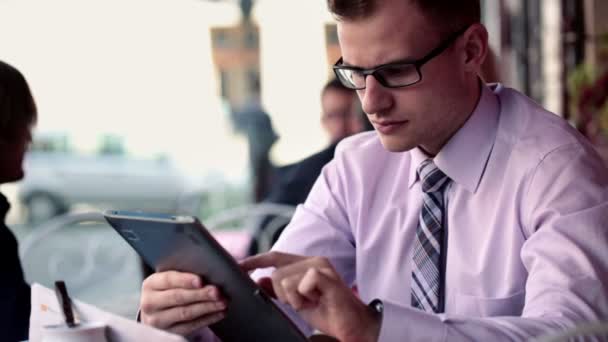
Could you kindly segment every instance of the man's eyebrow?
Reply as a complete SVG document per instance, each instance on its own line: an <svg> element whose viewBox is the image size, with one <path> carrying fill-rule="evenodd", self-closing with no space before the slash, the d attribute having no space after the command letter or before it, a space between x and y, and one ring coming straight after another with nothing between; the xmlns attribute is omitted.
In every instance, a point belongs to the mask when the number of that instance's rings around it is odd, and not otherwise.
<svg viewBox="0 0 608 342"><path fill-rule="evenodd" d="M384 63L380 64L374 66L369 68L365 68L360 66L351 64L346 61L343 58L342 64L343 66L360 69L373 69L387 65L392 64L411 64L415 63L419 60L414 58L408 57L403 57L405 58L400 58L392 60L390 60Z"/></svg>

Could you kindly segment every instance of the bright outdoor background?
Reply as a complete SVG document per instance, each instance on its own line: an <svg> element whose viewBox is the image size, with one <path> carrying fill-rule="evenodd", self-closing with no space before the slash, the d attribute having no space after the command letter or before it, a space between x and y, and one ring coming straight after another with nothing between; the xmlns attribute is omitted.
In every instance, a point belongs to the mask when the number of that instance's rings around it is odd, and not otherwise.
<svg viewBox="0 0 608 342"><path fill-rule="evenodd" d="M41 233L60 215L94 212L109 208L188 213L207 219L256 200L251 153L253 144L261 144L260 136L236 128L251 118L259 119L260 107L268 115L278 139L268 151L272 165L283 165L303 158L328 144L319 124L321 88L330 76L331 66L340 55L333 20L327 12L324 0L203 1L199 0L0 0L0 59L20 69L28 80L40 111L31 153L26 161L26 177L22 182L1 187L13 206L7 221L27 251L23 261L28 280L49 286L53 280L64 278L76 297L129 317L136 311L141 277L139 261L126 245L106 224L70 225L46 235ZM503 83L525 92L555 112L577 122L572 89L567 88L572 74L584 74L578 65L601 65L600 38L607 29L601 18L608 13L607 2L559 0L485 0L483 13ZM590 82L596 77L580 78Z"/></svg>
<svg viewBox="0 0 608 342"><path fill-rule="evenodd" d="M1 0L0 5L0 58L21 70L29 82L39 108L39 117L31 153L26 161L26 177L23 182L3 186L2 190L13 205L7 220L28 252L23 261L27 278L49 286L58 277L64 277L76 296L126 315L137 309L136 298L141 279L138 261L119 237L104 224L69 225L41 238L37 236L55 214L118 209L140 209L163 212L185 212L205 218L225 209L253 202L252 183L247 135L235 129L230 113L247 106L257 92L279 138L270 152L275 165L296 161L324 147L327 142L319 124L320 106L319 93L329 74L325 26L332 21L321 1L258 1L250 19L256 25L254 44L240 48L238 27L244 21L237 1L158 0L110 0L98 1L66 0ZM244 88L247 77L256 78L258 83ZM238 61L244 55L250 55L249 60Z"/></svg>

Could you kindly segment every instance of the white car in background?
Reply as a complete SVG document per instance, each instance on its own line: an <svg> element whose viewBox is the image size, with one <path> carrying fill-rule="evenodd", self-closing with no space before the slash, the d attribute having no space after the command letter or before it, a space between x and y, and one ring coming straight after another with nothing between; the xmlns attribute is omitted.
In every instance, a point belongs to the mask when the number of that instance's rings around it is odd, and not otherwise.
<svg viewBox="0 0 608 342"><path fill-rule="evenodd" d="M94 206L100 209L113 208L127 210L141 210L159 212L197 214L203 192L200 182L193 179L182 172L166 159L138 159L119 153L112 153L92 155L85 155L64 151L42 151L34 149L26 155L24 162L25 177L18 185L18 197L26 208L28 222L33 223L40 222L68 211L75 205L82 204Z"/></svg>

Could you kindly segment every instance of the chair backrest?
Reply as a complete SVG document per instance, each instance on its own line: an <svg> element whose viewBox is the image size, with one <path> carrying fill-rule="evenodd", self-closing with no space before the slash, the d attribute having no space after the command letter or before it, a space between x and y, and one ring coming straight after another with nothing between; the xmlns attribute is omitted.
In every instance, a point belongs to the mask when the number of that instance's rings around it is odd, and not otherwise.
<svg viewBox="0 0 608 342"><path fill-rule="evenodd" d="M26 278L30 282L37 282L52 289L55 280L64 280L73 296L114 313L133 318L137 311L142 277L140 258L121 237L113 231L99 212L87 212L85 213L70 213L58 216L34 227L20 244L20 254Z"/></svg>
<svg viewBox="0 0 608 342"><path fill-rule="evenodd" d="M258 251L263 252L268 250L272 247L273 239L278 230L282 229L291 219L295 211L295 206L270 203L260 203L249 205L241 206L224 210L204 220L205 226L213 232L215 236L221 240L221 229L227 227L235 228L239 230L244 234L248 235L250 240L254 239L258 246ZM244 253L240 250L232 254L241 254Z"/></svg>

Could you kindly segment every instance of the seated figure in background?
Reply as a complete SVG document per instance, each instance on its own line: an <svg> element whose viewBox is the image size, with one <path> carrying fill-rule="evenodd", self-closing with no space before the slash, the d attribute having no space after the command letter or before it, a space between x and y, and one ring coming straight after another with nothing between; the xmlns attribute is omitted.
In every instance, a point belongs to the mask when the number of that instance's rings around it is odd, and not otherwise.
<svg viewBox="0 0 608 342"><path fill-rule="evenodd" d="M276 170L274 180L269 193L264 202L294 206L304 203L314 183L320 174L323 167L333 159L335 148L339 141L349 136L363 131L366 127L359 102L354 90L349 89L343 86L335 77L325 84L321 93L321 104L322 108L321 123L329 138L329 146L318 152L298 162L281 167ZM270 215L260 220L247 254L252 255L259 252L259 246L256 238L265 233L265 229L274 217ZM273 233L272 242L276 241L283 229L279 229Z"/></svg>
<svg viewBox="0 0 608 342"><path fill-rule="evenodd" d="M18 181L25 175L22 166L24 155L31 140L31 128L37 117L37 109L28 85L22 74L12 66L0 61L0 184ZM28 338L30 308L30 287L25 281L18 253L18 246L15 237L5 224L5 218L10 206L6 198L0 193L0 267L3 273L0 288L0 329L3 341L22 341Z"/></svg>

